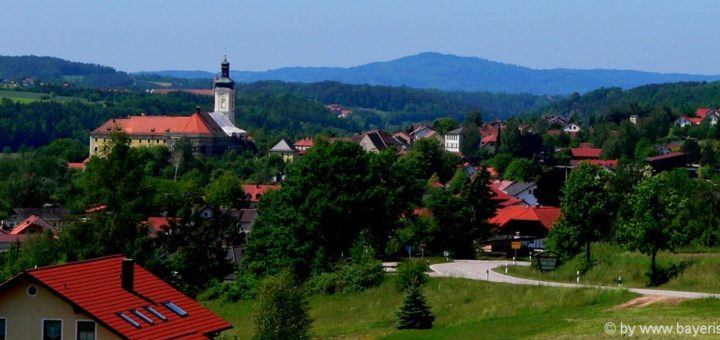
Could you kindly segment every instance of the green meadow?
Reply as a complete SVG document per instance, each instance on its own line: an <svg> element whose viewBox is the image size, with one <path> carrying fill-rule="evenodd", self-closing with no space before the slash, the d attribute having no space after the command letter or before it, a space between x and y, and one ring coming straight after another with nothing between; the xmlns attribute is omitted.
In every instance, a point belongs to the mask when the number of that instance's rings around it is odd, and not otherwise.
<svg viewBox="0 0 720 340"><path fill-rule="evenodd" d="M720 308L720 300L712 299L687 300L653 304L645 307L624 308L620 306L638 296L623 290L575 289L511 285L451 278L433 278L425 285L424 292L436 317L434 328L429 330L395 330L395 314L402 302L403 294L396 289L391 280L387 280L380 286L355 294L317 295L308 297L313 321L312 334L313 338L372 339L438 339L579 338L593 338L609 336L603 329L607 322L631 324L702 324L715 321L711 319ZM223 333L221 339L249 339L253 336L252 301L241 301L236 303L209 302L208 306L219 315L233 324L234 328ZM613 335L620 335L618 330Z"/></svg>
<svg viewBox="0 0 720 340"><path fill-rule="evenodd" d="M692 253L688 252L684 253L660 252L657 257L657 265L664 270L673 272L673 277L663 284L652 288L674 290L720 293L720 254L714 249L694 249ZM609 286L617 286L616 278L621 277L623 287L646 288L649 280L646 274L650 269L651 260L649 256L636 252L629 252L611 244L603 243L592 244L591 251L593 266L587 272L581 275L581 283ZM564 262L552 272L541 272L535 267L509 267L508 274L513 276L550 281L567 282L576 282L576 273L582 266L585 254L583 253Z"/></svg>
<svg viewBox="0 0 720 340"><path fill-rule="evenodd" d="M20 91L4 90L0 90L0 98L5 98L21 103L29 103L37 101L46 100L52 100L62 102L77 100L80 101L86 101L86 99L81 98L77 97L55 96L45 93L32 92Z"/></svg>

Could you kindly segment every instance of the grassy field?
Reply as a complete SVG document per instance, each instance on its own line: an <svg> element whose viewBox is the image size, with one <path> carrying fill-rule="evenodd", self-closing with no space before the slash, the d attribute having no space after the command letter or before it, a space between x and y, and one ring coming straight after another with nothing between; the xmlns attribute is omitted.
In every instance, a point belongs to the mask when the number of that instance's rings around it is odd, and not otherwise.
<svg viewBox="0 0 720 340"><path fill-rule="evenodd" d="M46 93L28 92L22 91L0 90L0 98L7 98L14 101L22 103L28 103L43 100L51 100L50 95ZM53 100L61 102L76 100L85 102L86 99L75 97L55 96L51 99Z"/></svg>
<svg viewBox="0 0 720 340"><path fill-rule="evenodd" d="M616 246L608 244L592 244L591 255L595 262L594 266L581 277L581 283L601 285L617 285L615 279L620 276L625 287L646 287L648 282L647 273L650 267L650 257L641 253L625 251ZM716 252L688 253L678 253L662 252L658 254L657 261L658 266L666 268L673 265L679 268L679 274L664 284L654 288L662 289L720 293L720 254ZM536 267L510 267L508 273L514 276L552 281L569 282L576 282L576 272L581 266L584 252L577 257L564 263L554 271L541 273Z"/></svg>
<svg viewBox="0 0 720 340"><path fill-rule="evenodd" d="M674 305L657 304L641 308L617 308L637 296L622 290L577 289L509 285L450 278L434 278L424 287L425 294L436 317L434 328L430 330L398 330L394 329L395 315L403 299L403 294L397 291L391 281L387 280L380 286L357 294L339 295L316 295L309 298L313 323L312 334L314 338L387 339L444 339L509 338L593 338L605 336L603 328L607 322L640 324L645 323L673 324L677 322L689 324L711 323L716 320L710 320L720 308L720 300L710 299L690 300ZM236 327L222 334L225 339L248 339L252 337L253 327L251 314L252 302L243 301L236 303L211 302L209 307Z"/></svg>

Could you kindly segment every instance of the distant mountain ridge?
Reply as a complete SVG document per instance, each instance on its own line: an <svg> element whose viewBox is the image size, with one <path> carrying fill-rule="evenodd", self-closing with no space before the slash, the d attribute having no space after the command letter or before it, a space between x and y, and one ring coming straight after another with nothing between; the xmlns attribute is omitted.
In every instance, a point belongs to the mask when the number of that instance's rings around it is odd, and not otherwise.
<svg viewBox="0 0 720 340"><path fill-rule="evenodd" d="M232 71L232 77L237 82L252 82L264 80L277 80L289 82L305 82L336 81L344 83L395 86L405 86L426 89L436 89L448 91L477 91L515 93L527 93L541 95L568 94L574 92L587 92L603 87L619 87L627 89L643 85L684 81L720 81L720 75L702 75L644 72L640 71L595 69L584 70L564 69L551 69L541 70L497 62L475 57L465 57L429 52L383 62L376 62L348 68L334 67L289 67L260 72L240 71ZM215 73L199 71L159 71L151 73L182 78L212 78Z"/></svg>

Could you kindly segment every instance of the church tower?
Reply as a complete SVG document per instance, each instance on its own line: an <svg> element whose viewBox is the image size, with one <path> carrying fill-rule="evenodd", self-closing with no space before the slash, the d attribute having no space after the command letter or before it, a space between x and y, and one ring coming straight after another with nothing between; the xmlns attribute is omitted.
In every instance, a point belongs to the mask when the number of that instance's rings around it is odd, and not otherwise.
<svg viewBox="0 0 720 340"><path fill-rule="evenodd" d="M229 75L229 63L226 56L221 64L221 78L214 80L214 92L215 102L214 111L223 114L234 126L235 122L235 97L234 82Z"/></svg>

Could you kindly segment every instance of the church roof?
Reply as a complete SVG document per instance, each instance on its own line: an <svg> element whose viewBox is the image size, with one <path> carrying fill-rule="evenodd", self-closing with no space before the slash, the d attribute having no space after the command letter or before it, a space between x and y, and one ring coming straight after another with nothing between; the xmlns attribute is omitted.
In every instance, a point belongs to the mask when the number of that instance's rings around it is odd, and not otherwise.
<svg viewBox="0 0 720 340"><path fill-rule="evenodd" d="M189 116L148 116L144 115L136 116L129 116L125 118L109 120L93 131L92 134L106 134L118 129L130 135L164 135L168 134L201 135L212 135L225 132L208 113L200 113L196 112Z"/></svg>
<svg viewBox="0 0 720 340"><path fill-rule="evenodd" d="M238 135L244 135L248 133L246 131L235 126L223 113L219 112L210 112L209 114L210 116L224 132L226 134L229 136Z"/></svg>

